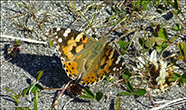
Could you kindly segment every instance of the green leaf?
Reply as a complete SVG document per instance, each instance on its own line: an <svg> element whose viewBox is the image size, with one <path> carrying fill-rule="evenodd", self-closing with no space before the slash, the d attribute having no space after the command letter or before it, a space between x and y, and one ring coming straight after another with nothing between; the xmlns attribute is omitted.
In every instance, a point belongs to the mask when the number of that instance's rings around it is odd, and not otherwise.
<svg viewBox="0 0 186 110"><path fill-rule="evenodd" d="M156 44L159 46L161 46L165 40L164 39L160 37L156 37L155 40Z"/></svg>
<svg viewBox="0 0 186 110"><path fill-rule="evenodd" d="M165 28L161 28L158 33L158 36L164 39L164 40L168 40L168 36L167 32Z"/></svg>
<svg viewBox="0 0 186 110"><path fill-rule="evenodd" d="M89 89L85 88L84 91L86 95L93 98L93 100L95 96L94 95Z"/></svg>
<svg viewBox="0 0 186 110"><path fill-rule="evenodd" d="M177 80L176 78L169 78L168 80L169 82L173 82Z"/></svg>
<svg viewBox="0 0 186 110"><path fill-rule="evenodd" d="M161 46L162 46L163 50L167 47L167 43L165 42L163 42Z"/></svg>
<svg viewBox="0 0 186 110"><path fill-rule="evenodd" d="M129 45L129 42L124 42L121 40L119 40L119 41L115 43L119 44L119 47L126 51ZM124 55L125 53L126 52L121 51L121 55Z"/></svg>
<svg viewBox="0 0 186 110"><path fill-rule="evenodd" d="M38 81L41 77L43 75L44 71L39 71L38 73L37 71L36 81Z"/></svg>
<svg viewBox="0 0 186 110"><path fill-rule="evenodd" d="M19 102L17 98L18 97L13 96L15 95L10 94L12 98L16 101L17 104L19 104Z"/></svg>
<svg viewBox="0 0 186 110"><path fill-rule="evenodd" d="M156 46L156 51L159 53L163 50L161 46Z"/></svg>
<svg viewBox="0 0 186 110"><path fill-rule="evenodd" d="M133 88L129 81L127 81L127 85L126 83L128 89L130 90L128 91L134 92Z"/></svg>
<svg viewBox="0 0 186 110"><path fill-rule="evenodd" d="M14 94L15 94L16 97L18 97L18 94L11 90L5 87L5 91L6 90Z"/></svg>
<svg viewBox="0 0 186 110"><path fill-rule="evenodd" d="M102 98L103 94L102 92L98 92L97 94L96 92L96 100L98 101Z"/></svg>
<svg viewBox="0 0 186 110"><path fill-rule="evenodd" d="M141 96L145 94L146 92L146 90L144 89L139 89L136 91L136 95Z"/></svg>
<svg viewBox="0 0 186 110"><path fill-rule="evenodd" d="M158 48L158 47L155 49L161 49L156 51L158 52L158 53L163 51L167 46L167 43L165 42L164 41L160 47L162 48Z"/></svg>
<svg viewBox="0 0 186 110"><path fill-rule="evenodd" d="M181 76L180 74L174 73L172 74L173 78L179 79Z"/></svg>
<svg viewBox="0 0 186 110"><path fill-rule="evenodd" d="M180 10L174 10L175 13L178 14L182 11Z"/></svg>
<svg viewBox="0 0 186 110"><path fill-rule="evenodd" d="M183 48L185 61L186 61L186 43L184 41L183 46Z"/></svg>
<svg viewBox="0 0 186 110"><path fill-rule="evenodd" d="M139 38L139 43L140 43L142 47L144 47L145 41L145 39L141 38Z"/></svg>
<svg viewBox="0 0 186 110"><path fill-rule="evenodd" d="M148 38L145 42L145 46L147 46L149 48L153 47L155 43L155 37L152 37Z"/></svg>
<svg viewBox="0 0 186 110"><path fill-rule="evenodd" d="M184 73L181 78L181 80L184 82L182 83L186 83L186 73Z"/></svg>
<svg viewBox="0 0 186 110"><path fill-rule="evenodd" d="M42 90L46 89L41 85L37 83L35 86L41 90Z"/></svg>
<svg viewBox="0 0 186 110"><path fill-rule="evenodd" d="M128 68L127 68L124 73L123 76L124 78L128 79L132 76L131 73L130 73Z"/></svg>
<svg viewBox="0 0 186 110"><path fill-rule="evenodd" d="M183 44L182 43L178 43L178 48L182 56L184 56L184 52L182 51L183 49Z"/></svg>
<svg viewBox="0 0 186 110"><path fill-rule="evenodd" d="M183 29L183 27L180 28L180 26L177 22L173 28L173 30L179 31Z"/></svg>
<svg viewBox="0 0 186 110"><path fill-rule="evenodd" d="M82 95L78 97L91 100L95 99L94 98L86 95Z"/></svg>
<svg viewBox="0 0 186 110"><path fill-rule="evenodd" d="M143 48L142 53L144 53L150 50L150 48L146 47L145 44L145 39L143 38L139 38L139 42L140 44Z"/></svg>
<svg viewBox="0 0 186 110"><path fill-rule="evenodd" d="M36 91L37 89L36 85L34 84L32 84L30 88L31 90L32 88L31 93L32 93Z"/></svg>
<svg viewBox="0 0 186 110"><path fill-rule="evenodd" d="M31 88L26 88L28 89L24 89L22 93L23 95L24 98L25 96L29 90Z"/></svg>
<svg viewBox="0 0 186 110"><path fill-rule="evenodd" d="M120 110L121 101L120 100L120 96L118 96L116 103L116 110Z"/></svg>
<svg viewBox="0 0 186 110"><path fill-rule="evenodd" d="M127 95L131 95L131 93L126 91L124 92L122 92L118 95L122 96L125 95L123 96Z"/></svg>
<svg viewBox="0 0 186 110"><path fill-rule="evenodd" d="M39 92L35 91L35 95L34 104L34 110L38 110L38 93Z"/></svg>

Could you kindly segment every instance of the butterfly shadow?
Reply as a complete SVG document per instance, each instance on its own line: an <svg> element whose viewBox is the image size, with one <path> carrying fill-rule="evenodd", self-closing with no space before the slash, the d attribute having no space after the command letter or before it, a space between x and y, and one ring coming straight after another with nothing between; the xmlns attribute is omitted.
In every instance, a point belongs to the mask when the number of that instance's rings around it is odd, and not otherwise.
<svg viewBox="0 0 186 110"><path fill-rule="evenodd" d="M40 55L26 54L22 53L18 54L14 59L11 55L8 54L7 49L9 46L10 45L5 45L3 49L0 50L4 52L4 54L3 52L4 58L9 62L13 64L11 65L15 65L18 67L22 69L36 79L37 75L37 72L43 70L44 72L42 76L39 80L39 83L48 88L61 88L69 82L69 80L71 80L67 75L65 71L62 67L61 59L58 57L54 55L52 56ZM29 85L34 84L33 79L27 78L26 81ZM76 99L75 102L84 102L89 103L89 101L85 101ZM56 91L55 94L53 102L54 101L57 96L59 92L60 91ZM64 94L69 96L72 97L74 97L65 92ZM23 90L29 87L22 88L22 87L19 89ZM15 72L20 73L18 72L22 70L15 70ZM5 94L4 96L6 97ZM2 94L1 96L3 96ZM47 95L47 92L46 93Z"/></svg>
<svg viewBox="0 0 186 110"><path fill-rule="evenodd" d="M67 84L70 79L69 79L64 70L60 61L61 61L59 57L53 55L51 58L51 56L39 55L24 54L20 54L13 58L9 55L6 55L5 58L7 60L12 63L12 64L17 66L21 68L35 78L36 78L37 74L37 72L43 70L44 72L42 76L39 80L39 83L41 83L45 86L51 88L60 88L64 85ZM35 82L31 82L31 79L27 78L27 83L30 84Z"/></svg>

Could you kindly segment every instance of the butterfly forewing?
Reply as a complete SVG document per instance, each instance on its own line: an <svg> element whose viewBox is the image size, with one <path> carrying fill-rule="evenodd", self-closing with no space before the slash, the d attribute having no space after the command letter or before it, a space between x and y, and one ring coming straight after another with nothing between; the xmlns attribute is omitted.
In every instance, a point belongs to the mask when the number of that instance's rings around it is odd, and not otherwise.
<svg viewBox="0 0 186 110"><path fill-rule="evenodd" d="M49 38L53 44L53 45L57 46L59 51L61 55L65 60L66 61L71 61L78 57L78 56L82 54L91 48L94 42L95 44L96 40L90 37L89 37L83 33L77 32L79 31L71 30L70 28L64 29L66 28L54 28L50 30L49 31Z"/></svg>

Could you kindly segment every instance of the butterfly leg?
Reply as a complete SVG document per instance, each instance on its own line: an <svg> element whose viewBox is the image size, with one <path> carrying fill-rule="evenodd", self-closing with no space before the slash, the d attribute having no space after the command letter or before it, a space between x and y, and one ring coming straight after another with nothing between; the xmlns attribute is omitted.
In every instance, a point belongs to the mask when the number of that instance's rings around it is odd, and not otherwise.
<svg viewBox="0 0 186 110"><path fill-rule="evenodd" d="M76 83L79 83L80 79L81 81L82 76L86 71L85 66L87 59L83 59L80 64L80 68L81 67L78 71L78 73L80 73L77 78Z"/></svg>

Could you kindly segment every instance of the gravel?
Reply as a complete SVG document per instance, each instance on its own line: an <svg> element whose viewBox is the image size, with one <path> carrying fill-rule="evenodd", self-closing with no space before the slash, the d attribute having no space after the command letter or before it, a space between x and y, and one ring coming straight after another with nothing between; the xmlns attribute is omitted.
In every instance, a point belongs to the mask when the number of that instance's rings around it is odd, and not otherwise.
<svg viewBox="0 0 186 110"><path fill-rule="evenodd" d="M6 87L19 94L36 81L36 73L41 70L45 71L39 82L42 85L49 88L60 88L67 84L70 79L69 79L64 71L59 57L60 55L55 47L48 48L49 45L24 42L21 46L21 53L16 58L12 58L7 54L7 49L15 39L0 38L1 66L1 109L13 109L16 107L29 107L33 109L34 105L33 99L29 102L29 96L19 98L19 106L10 96L11 93L5 90ZM25 8L15 3L23 4L19 1L1 1L1 35L8 35L21 38L25 38L34 40L48 42L48 37L44 34L52 27L70 27L79 31L85 31L87 24L86 20L82 17L73 24L73 23L79 15L77 13L73 13L65 4L60 1L37 1L31 2L34 6L34 10L37 12L36 15L39 21L42 21L45 16L48 16L46 22L42 23L43 32L38 28L38 24L29 11ZM115 109L116 105L117 95L124 90L116 86L109 86L111 83L104 80L99 82L95 85L89 87L94 93L101 92L105 93L101 101L81 99L76 98L65 105L72 97L65 93L60 99L58 104L56 105L56 109L108 109L110 110ZM136 97L132 95L130 96L121 96L121 109L150 109L153 107L147 95ZM175 86L162 93L158 93L158 95L151 93L151 98L154 102L163 101L170 101L185 97L182 93L186 94L186 83L181 87ZM106 25L107 19L114 15L108 2L99 1L94 3L100 4L101 9L97 13L95 18L96 26L97 27ZM41 109L48 109L51 107L60 91L52 90L45 90L39 93L38 108ZM176 23L182 24L178 18L174 14L171 19L167 20L165 18L170 18L171 14L166 14L163 16L155 12L155 8L153 8L143 12L142 16L160 16L154 19L155 22L167 24L168 26L172 26ZM136 27L150 25L151 21L133 18L126 26L131 29ZM107 28L100 28L96 29L97 32L90 31L86 33L91 35L96 33L99 37L109 31L114 26L110 26ZM178 16L184 21L186 21L186 3L182 0L179 6L183 13ZM82 1L76 3L77 10L82 10L89 4L93 4L92 1ZM139 31L135 36L132 48L139 49L138 38L143 36L143 31ZM90 21L95 12L95 8L89 8L84 14L86 18ZM185 102L175 106L169 106L165 109L186 109L186 104ZM185 41L186 30L174 41L176 43ZM108 35L109 38L119 38L122 32L119 30ZM179 32L174 31L169 28L168 31L170 39L177 35ZM178 52L178 47L174 45L167 50L170 53ZM21 24L34 31L32 32L28 32L16 25L17 24ZM130 34L122 40L128 41L132 38L133 34ZM183 73L186 69L186 65L181 65L182 69L178 70ZM157 107L165 103L156 104ZM30 4L26 1L23 1L28 5ZM27 13L25 17L21 15ZM115 4L118 2L116 1L111 4ZM34 98L33 93L30 97ZM181 64L185 64L185 62L180 62ZM44 14L48 11L48 15Z"/></svg>

